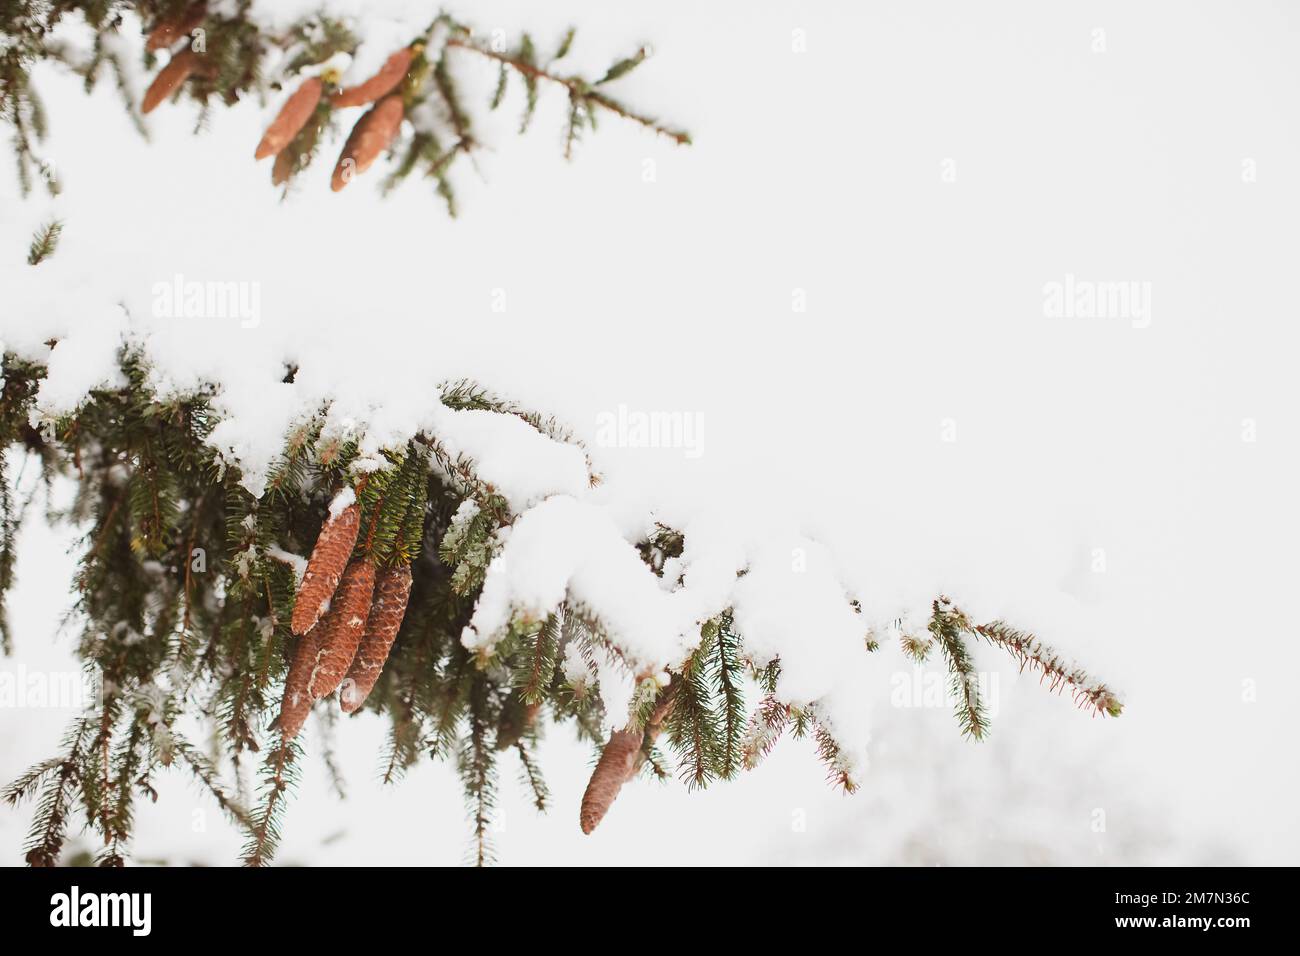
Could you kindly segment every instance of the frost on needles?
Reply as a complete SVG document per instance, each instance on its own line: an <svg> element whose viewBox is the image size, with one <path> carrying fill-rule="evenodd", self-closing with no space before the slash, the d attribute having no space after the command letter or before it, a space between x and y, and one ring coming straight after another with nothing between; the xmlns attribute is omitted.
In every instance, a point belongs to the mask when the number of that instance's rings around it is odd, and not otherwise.
<svg viewBox="0 0 1300 956"><path fill-rule="evenodd" d="M851 792L863 783L866 739L834 678L847 655L940 656L950 672L960 732L982 739L989 727L970 655L974 643L994 645L1093 714L1118 716L1121 702L1109 688L1034 636L1002 621L976 622L945 596L882 620L870 619L823 561L796 575L780 546L746 548L647 519L632 535L600 498L600 480L583 448L559 425L464 382L448 383L400 441L348 430L325 408L304 399L275 455L241 464L217 407L218 381L187 389L170 386L144 338L116 349L112 367L89 371L59 354L75 341L55 342L42 355L5 353L0 438L5 456L75 480L77 496L63 518L85 529L74 591L82 660L104 674L104 707L74 719L58 752L7 786L4 800L35 802L27 862L55 865L69 831L84 824L102 839L101 863L125 862L135 813L155 795L155 776L176 768L197 778L247 837L246 863L272 860L305 745L295 732L310 711L371 709L390 723L382 777L393 782L421 759L450 760L461 775L472 822L474 862L490 861L489 833L503 756L510 751L539 811L551 804L535 746L548 725L564 724L601 753L577 814L584 832L592 832L628 781L643 775L703 788L757 765L783 735L812 738L832 784ZM24 489L5 482L0 585L13 582ZM262 784L250 807L238 794L242 766L260 761ZM344 568L371 567L364 597L343 597ZM354 629L345 638L319 629L341 612ZM294 671L307 658L306 697L293 698ZM378 613L392 633L365 652ZM208 750L180 728L197 722L214 743ZM398 572L385 600L377 581Z"/></svg>

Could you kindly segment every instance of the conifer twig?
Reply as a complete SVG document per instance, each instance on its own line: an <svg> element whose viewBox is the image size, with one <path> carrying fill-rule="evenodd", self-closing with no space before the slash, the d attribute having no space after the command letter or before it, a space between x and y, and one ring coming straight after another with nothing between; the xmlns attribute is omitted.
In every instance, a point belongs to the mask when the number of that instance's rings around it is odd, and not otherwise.
<svg viewBox="0 0 1300 956"><path fill-rule="evenodd" d="M951 675L951 689L957 701L956 712L963 733L981 741L988 731L986 712L979 694L978 678L973 660L962 638L962 632L965 628L965 618L942 596L933 602L929 630L942 652Z"/></svg>
<svg viewBox="0 0 1300 956"><path fill-rule="evenodd" d="M264 772L263 801L249 828L249 835L243 851L243 861L246 866L259 867L269 863L279 845L281 819L283 815L288 792L296 780L295 760L299 753L296 742L287 741L281 743L268 754Z"/></svg>
<svg viewBox="0 0 1300 956"><path fill-rule="evenodd" d="M1058 653L1030 633L1019 630L999 620L988 624L971 626L970 630L990 643L1005 650L1017 660L1022 669L1037 670L1048 685L1050 691L1057 691L1069 686L1072 697L1080 707L1093 711L1094 715L1118 717L1124 708L1121 701L1105 684L1092 678L1080 667L1067 661Z"/></svg>
<svg viewBox="0 0 1300 956"><path fill-rule="evenodd" d="M64 224L59 220L52 220L36 231L30 244L27 259L29 265L36 266L53 255L57 248Z"/></svg>
<svg viewBox="0 0 1300 956"><path fill-rule="evenodd" d="M562 76L512 54L497 51L476 41L465 32L456 32L447 41L447 46L468 50L515 70L521 75L534 81L540 79L565 88L571 99L590 102L624 119L642 126L680 145L690 145L692 141L688 132L671 128L651 117L634 111L601 92L594 89L592 84L578 77ZM606 82L617 77L612 77L608 75L599 82Z"/></svg>

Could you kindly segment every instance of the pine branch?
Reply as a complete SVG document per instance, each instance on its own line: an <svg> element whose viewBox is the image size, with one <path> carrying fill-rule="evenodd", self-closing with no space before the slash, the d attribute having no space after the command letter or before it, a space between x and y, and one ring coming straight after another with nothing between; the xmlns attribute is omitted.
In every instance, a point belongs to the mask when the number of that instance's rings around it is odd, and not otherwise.
<svg viewBox="0 0 1300 956"><path fill-rule="evenodd" d="M679 774L689 789L704 788L719 775L719 756L721 732L721 719L713 704L713 690L708 663L715 652L716 628L706 625L700 645L688 660L674 685L673 706L666 723L670 741L681 758Z"/></svg>
<svg viewBox="0 0 1300 956"><path fill-rule="evenodd" d="M494 750L490 739L491 727L489 692L485 678L475 675L469 697L468 725L461 747L458 764L470 810L473 832L473 845L472 858L476 866L485 866L494 861L494 853L490 840L491 817L496 803L496 772Z"/></svg>
<svg viewBox="0 0 1300 956"><path fill-rule="evenodd" d="M753 769L771 752L789 724L790 718L790 707L779 701L773 693L769 692L760 703L759 707L751 717L748 731L742 745L743 763L746 769Z"/></svg>
<svg viewBox="0 0 1300 956"><path fill-rule="evenodd" d="M82 763L85 757L84 747L93 725L87 717L74 722L64 738L64 756L58 760L57 770L42 770L40 764L21 779L23 785L6 788L3 799L12 804L25 797L35 785L41 787L36 811L25 847L25 860L32 867L56 867L65 838L74 799L82 782Z"/></svg>
<svg viewBox="0 0 1300 956"><path fill-rule="evenodd" d="M552 614L546 620L536 634L525 668L518 671L515 683L522 701L531 706L543 703L545 693L550 686L554 676L558 657L560 634L560 615Z"/></svg>
<svg viewBox="0 0 1300 956"><path fill-rule="evenodd" d="M532 755L527 744L521 740L514 745L520 758L522 778L533 794L533 802L539 812L545 812L549 807L550 792Z"/></svg>
<svg viewBox="0 0 1300 956"><path fill-rule="evenodd" d="M113 758L111 766L113 801L105 804L104 828L105 848L97 864L104 867L124 867L126 847L130 839L133 821L135 787L143 759L141 749L147 742L144 720L132 720Z"/></svg>
<svg viewBox="0 0 1300 956"><path fill-rule="evenodd" d="M1053 692L1068 687L1076 704L1098 715L1117 717L1121 714L1123 706L1117 695L1103 683L1092 678L1080 667L1067 661L1054 650L1029 633L1020 631L1001 621L995 621L988 624L971 626L970 631L1011 654L1023 669L1037 670Z"/></svg>
<svg viewBox="0 0 1300 956"><path fill-rule="evenodd" d="M988 732L987 715L979 694L978 677L973 660L962 638L962 620L945 597L933 601L929 630L942 652L950 673L950 689L956 700L956 714L963 734L981 741Z"/></svg>
<svg viewBox="0 0 1300 956"><path fill-rule="evenodd" d="M264 757L258 807L249 813L215 770L229 761L238 779L242 752L256 749L275 712L300 640L290 633L300 588L289 554L314 552L328 505L343 482L356 482L360 502L347 521L357 536L340 544L343 563L358 552L412 573L396 634L367 701L392 724L381 770L390 783L423 758L455 761L469 806L475 862L488 862L500 753L513 748L521 757L520 781L536 805L549 802L535 748L546 721L565 724L603 749L579 818L589 833L625 784L637 775L672 777L658 742L666 731L680 780L693 789L753 766L785 735L810 736L834 783L852 790L854 769L820 701L794 707L779 694L780 661L756 661L729 610L704 623L694 653L665 670L633 658L587 606L576 610L566 599L544 620L520 613L510 633L487 655L462 644L491 562L518 517L469 460L450 454L433 433L362 458L356 439L320 438L328 406L289 433L265 495L255 500L206 442L215 422L207 395L157 397L141 354L120 357L121 385L93 391L73 415L33 428L30 411L45 370L6 354L0 386L0 446L25 446L45 485L62 476L75 480L76 497L52 516L88 529L81 542L75 609L83 628L77 650L88 667L101 668L106 692L101 714L81 719L65 739L63 755L38 764L0 793L10 804L36 799L28 859L40 865L58 862L71 816L81 810L104 842L100 862L125 863L142 794L153 800L158 769L176 765L192 774L246 833L245 863L263 866L277 849L301 750L277 746ZM1035 638L1000 621L976 626L948 600L933 601L927 634L900 633L904 652L920 658L937 644L952 675L962 727L977 737L986 731L968 638L991 642L1096 713L1119 714L1115 693ZM443 405L518 418L557 441L567 440L562 425L460 381L442 388ZM638 547L650 586L679 587L674 561L687 553L683 534L661 524ZM597 654L635 675L636 687L625 724L606 740ZM211 734L213 755L203 755L170 729L184 716ZM10 482L0 492L9 537L23 513ZM0 540L0 590L14 579L13 546ZM758 682L761 697L751 715L744 700L744 670ZM207 552L207 567L189 565L196 548ZM328 590L306 602L332 601Z"/></svg>
<svg viewBox="0 0 1300 956"><path fill-rule="evenodd" d="M33 796L34 792L44 784L54 772L62 769L66 758L61 756L49 758L34 765L0 790L0 800L14 807Z"/></svg>
<svg viewBox="0 0 1300 956"><path fill-rule="evenodd" d="M297 782L298 768L295 762L302 756L297 742L282 743L268 754L264 767L261 804L253 816L247 841L243 850L243 861L246 866L258 867L267 865L271 862L280 843L282 823L289 795Z"/></svg>
<svg viewBox="0 0 1300 956"><path fill-rule="evenodd" d="M823 722L817 722L814 733L818 756L827 768L829 782L849 794L856 792L858 784L851 775L849 767L845 761L839 745Z"/></svg>
<svg viewBox="0 0 1300 956"><path fill-rule="evenodd" d="M34 267L49 258L55 253L62 233L63 223L59 220L53 220L39 228L34 235L28 250L27 263Z"/></svg>
<svg viewBox="0 0 1300 956"><path fill-rule="evenodd" d="M639 125L680 145L691 145L690 134L661 123L652 117L635 111L594 88L593 84L577 76L562 76L528 61L518 53L509 54L494 50L464 33L459 33L448 39L447 46L468 50L515 70L521 77L534 82L541 80L565 88L571 101L586 107L599 107L623 119ZM626 73L631 68L623 66L630 60L624 60L613 66L597 84L609 82ZM639 57L644 60L645 52L640 50Z"/></svg>
<svg viewBox="0 0 1300 956"><path fill-rule="evenodd" d="M717 624L716 653L714 671L714 682L721 697L722 717L722 730L717 753L717 773L723 779L732 779L744 765L743 747L747 716L741 684L740 641L732 630L732 616L728 613L722 616Z"/></svg>
<svg viewBox="0 0 1300 956"><path fill-rule="evenodd" d="M541 65L532 38L524 33L516 49L504 54L476 40L469 27L439 13L427 30L410 38L391 80L385 74L349 88L350 98L339 99L338 74L326 65L338 54L356 54L360 41L347 25L324 14L304 18L286 28L261 22L260 13L244 4L184 8L181 14L120 0L74 5L17 0L0 10L0 23L7 35L6 54L0 61L0 120L11 125L20 186L26 194L39 174L53 195L60 187L34 146L45 134L45 110L31 83L32 66L43 61L63 62L81 77L89 93L108 64L132 122L143 132L142 114L186 95L198 105L196 132L206 128L215 105L231 104L299 79L310 68L321 77L323 95L293 112L258 158L274 157L271 179L287 193L297 176L313 161L332 123L346 108L388 98L386 133L378 139L365 138L371 154L351 157L358 173L394 144L402 121L415 126L415 139L385 185L386 192L420 166L434 183L453 217L456 213L455 194L447 174L456 159L476 151L472 111L454 87L447 54L458 49L497 62L500 74L488 109L499 107L505 95L507 74L521 77L528 101L519 132L525 132L536 108L539 82L563 86L573 107L565 154L569 156L580 129L595 128L597 112L610 113L684 145L690 136L612 98L603 88L645 60L646 49L618 61L595 82L556 73L553 65L568 53L575 35L569 30L549 64ZM172 55L155 76L139 108L117 50L122 47L122 34L133 27L132 11L151 23L146 61L152 67L155 50L168 49ZM81 15L94 40L83 62L52 35L73 10ZM190 36L201 27L204 44L200 50ZM445 115L419 108L436 101ZM443 132L450 141L445 149L438 145ZM351 175L331 184L339 190Z"/></svg>

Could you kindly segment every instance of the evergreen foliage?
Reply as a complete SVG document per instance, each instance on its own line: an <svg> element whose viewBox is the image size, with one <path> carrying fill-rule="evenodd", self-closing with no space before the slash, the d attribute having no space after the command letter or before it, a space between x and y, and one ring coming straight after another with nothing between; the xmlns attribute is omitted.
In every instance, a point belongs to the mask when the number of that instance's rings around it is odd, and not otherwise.
<svg viewBox="0 0 1300 956"><path fill-rule="evenodd" d="M245 836L244 863L263 866L275 858L305 752L275 724L287 673L300 640L291 629L301 558L312 549L339 488L354 489L362 517L353 557L384 568L411 568L413 584L396 642L363 706L385 717L390 729L378 772L391 784L424 757L454 764L465 791L475 864L493 859L490 833L504 759L518 760L518 777L540 811L551 801L535 752L546 724L564 724L598 753L618 737L632 771L701 788L755 766L785 734L811 739L832 783L848 791L857 785L817 702L796 704L778 695L781 662L748 657L731 609L701 623L698 645L663 673L632 673L636 690L627 714L609 714L594 676L603 665L630 671L613 638L586 609L568 601L542 620L515 620L506 639L475 651L460 641L514 514L505 496L479 477L474 463L425 433L374 458L362 455L354 441L324 434L324 413L290 432L262 497L250 494L206 441L215 423L208 389L166 398L151 393L145 360L129 349L120 354L121 385L97 389L76 412L54 422L33 417L33 400L46 369L6 353L0 388L0 652L13 651L3 603L17 571L16 537L29 508L22 471L35 467L46 485L59 475L76 478L76 497L66 510L49 514L81 531L73 620L81 627L76 652L104 689L102 705L74 719L56 753L8 784L0 798L34 806L26 857L31 866L59 864L69 835L83 826L98 837L102 865L126 863L138 807L157 798L156 778L171 768L193 777ZM201 104L200 127L212 107L289 86L319 72L324 92L276 152L271 180L287 187L341 127L332 57L359 47L350 25L320 14L270 36L249 18L247 2L212 5L185 0L0 0L0 120L10 124L23 192L40 179L52 194L59 190L52 164L38 154L47 118L30 78L36 64L56 60L82 76L87 90L109 73L143 133L123 32L144 30L143 66L155 76L153 106L185 95ZM406 72L379 95L401 98L405 138L383 144L395 161L381 185L386 192L419 170L456 213L449 169L478 150L479 108L499 109L512 85L523 86L520 133L527 132L546 89L566 97L565 156L608 115L683 145L690 136L613 98L610 87L648 59L643 47L591 79L564 69L576 32L542 44L527 34L502 49L444 13L399 53ZM920 662L937 646L950 672L961 731L979 740L988 732L969 641L996 646L1095 713L1117 716L1122 708L1112 692L1034 637L1001 621L978 625L942 596L934 602L926 635L898 630L903 653ZM514 417L554 440L574 442L564 425L461 380L442 387L446 407ZM682 532L659 524L636 546L647 569L660 577L686 547ZM494 63L498 80L488 103L471 103L456 82L459 57ZM34 235L27 260L35 266L55 253L62 226L55 220ZM94 39L86 54L56 39L56 29L68 18L87 25ZM327 737L315 739L341 792ZM282 51L290 54L273 77L266 64ZM879 635L868 635L866 651L879 650ZM317 707L327 729L334 711ZM624 779L605 789L611 801ZM201 739L181 732L198 724Z"/></svg>
<svg viewBox="0 0 1300 956"><path fill-rule="evenodd" d="M34 235L30 245L27 260L28 264L34 266L39 264L55 253L61 235L63 226L62 221L54 220L42 226Z"/></svg>
<svg viewBox="0 0 1300 956"><path fill-rule="evenodd" d="M978 677L973 660L962 636L969 631L963 616L944 598L933 601L933 614L928 628L941 651L950 673L951 693L956 702L956 715L963 734L982 740L988 729L986 710L979 693Z"/></svg>
<svg viewBox="0 0 1300 956"><path fill-rule="evenodd" d="M39 178L52 195L60 190L53 164L37 152L46 132L46 112L32 82L33 67L44 61L58 62L81 76L88 91L108 72L122 95L126 111L143 134L142 113L183 95L201 104L196 129L205 129L213 107L297 87L304 77L320 75L327 91L282 148L276 148L271 181L286 188L317 156L327 138L358 119L340 104L335 57L356 52L360 41L349 24L322 11L283 30L265 30L252 18L247 2L217 5L189 0L0 0L0 31L7 39L0 53L0 121L11 126L19 180L25 195ZM560 65L575 41L573 28L560 37L547 57L526 33L508 50L481 38L472 27L443 12L431 13L427 29L409 39L409 66L391 89L400 98L407 131L400 139L372 145L396 158L380 187L388 193L418 169L433 185L454 217L458 208L449 172L458 161L472 158L481 145L474 131L477 111L499 109L512 79L523 86L526 104L519 133L528 130L543 88L561 90L568 100L563 153L570 158L578 141L606 114L633 123L679 144L689 144L689 134L628 106L607 92L610 85L647 59L646 48L618 60L595 80L562 71ZM459 89L457 59L487 60L500 70L494 93L486 103L470 102ZM130 81L135 65L124 35L139 31L146 34L141 66L154 77L141 105ZM87 50L58 38L56 30L67 21L84 23L94 36ZM357 159L355 171L360 173L370 161ZM164 51L171 56L160 69Z"/></svg>
<svg viewBox="0 0 1300 956"><path fill-rule="evenodd" d="M570 605L541 621L523 622L489 652L471 652L460 643L502 530L516 519L504 499L475 475L473 462L449 456L432 436L422 435L376 459L360 457L354 442L323 436L319 419L293 429L263 497L253 498L204 441L213 425L208 390L164 399L151 393L143 360L126 350L121 356L122 385L96 391L76 413L59 422L32 422L33 395L45 373L41 366L6 355L0 397L0 448L6 458L39 468L44 480L75 475L77 494L69 510L51 515L84 529L75 594L80 658L103 676L104 706L73 721L59 754L36 765L2 791L6 802L36 804L26 858L35 866L58 863L68 834L83 824L103 842L98 862L120 866L128 856L134 816L142 798L155 798L154 778L171 767L192 775L247 837L243 859L252 866L268 863L277 849L303 754L299 743L282 741L274 721L294 641L289 625L297 586L294 555L309 552L339 486L355 486L363 518L354 553L383 565L412 563L415 584L391 655L364 706L387 717L391 729L379 772L390 783L423 758L452 760L463 782L473 834L471 860L491 861L490 828L504 758L513 752L519 778L540 810L549 806L549 792L534 754L546 723L566 724L597 749L605 744L603 701L591 679L601 659L620 667L618 649L598 623ZM850 791L856 785L817 703L798 706L778 698L779 661L750 660L729 611L701 625L699 644L670 674L640 674L625 728L642 741L631 768L701 788L755 766L784 733L811 737L833 783ZM997 646L1096 713L1119 715L1115 694L1029 635L1000 621L977 626L946 598L933 603L928 638L899 633L904 652L916 658L937 644L952 674L961 730L979 739L988 731L967 642L973 638ZM446 405L516 416L553 435L562 427L459 381L442 390ZM16 572L13 540L25 512L18 475L5 468L0 584L9 588ZM638 546L644 561L656 575L683 550L683 535L660 525ZM262 783L251 807L240 798L257 754ZM204 729L203 747L180 732L196 719ZM670 758L657 746L664 733Z"/></svg>

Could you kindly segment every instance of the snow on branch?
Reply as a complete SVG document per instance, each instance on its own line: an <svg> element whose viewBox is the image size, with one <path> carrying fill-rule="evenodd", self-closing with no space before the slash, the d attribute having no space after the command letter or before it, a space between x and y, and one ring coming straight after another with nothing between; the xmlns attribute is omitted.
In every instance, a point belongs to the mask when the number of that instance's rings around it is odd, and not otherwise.
<svg viewBox="0 0 1300 956"><path fill-rule="evenodd" d="M736 536L698 518L673 527L651 509L629 522L627 508L596 480L586 450L556 423L453 377L440 388L418 375L352 377L327 370L325 352L290 363L267 355L216 366L118 308L6 350L0 399L0 449L34 452L47 476L68 474L80 485L77 513L87 529L76 597L87 627L80 654L105 669L105 716L68 737L69 776L40 765L13 793L46 787L30 845L39 861L56 860L68 809L77 800L90 807L115 862L126 853L131 792L114 789L113 779L166 765L149 714L198 716L216 729L223 758L203 770L211 787L248 752L266 750L264 804L248 816L248 861L266 863L275 846L304 719L324 699L385 714L392 724L385 779L431 755L455 760L474 816L475 860L486 860L500 754L517 752L539 806L547 801L534 746L545 721L568 723L604 752L580 812L583 831L593 830L625 783L643 771L702 787L753 766L784 736L809 739L834 784L852 792L866 779L870 703L888 692L869 665L895 637L906 658L923 659L937 648L949 671L961 731L980 739L988 729L970 642L995 646L1097 715L1120 714L1116 692L1031 634L998 619L980 624L946 596L877 621L845 586L831 550L813 539L760 526ZM6 541L19 520L6 493Z"/></svg>

